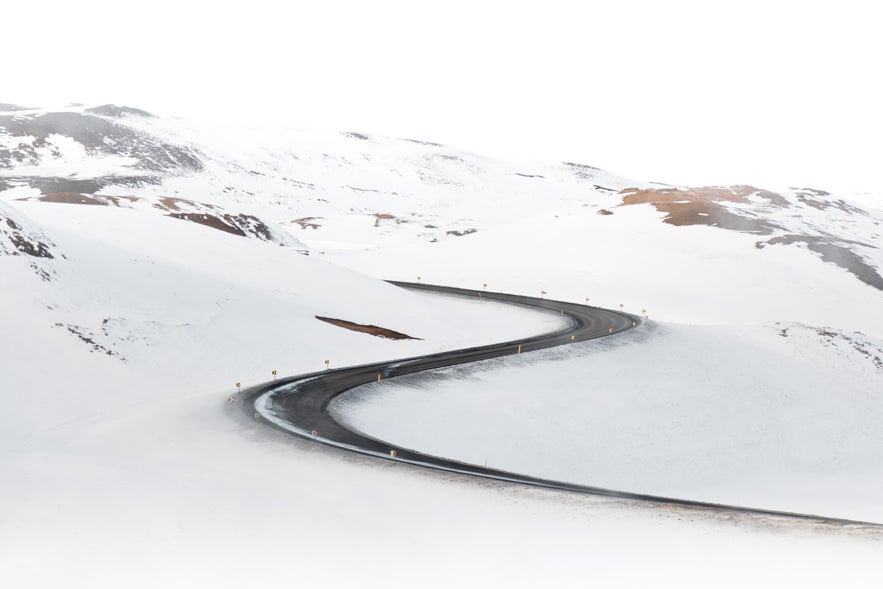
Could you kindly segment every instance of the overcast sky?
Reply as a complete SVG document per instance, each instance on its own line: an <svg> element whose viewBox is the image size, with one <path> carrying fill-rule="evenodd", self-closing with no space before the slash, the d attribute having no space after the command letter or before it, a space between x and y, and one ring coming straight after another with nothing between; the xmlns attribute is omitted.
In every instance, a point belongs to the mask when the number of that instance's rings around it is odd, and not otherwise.
<svg viewBox="0 0 883 589"><path fill-rule="evenodd" d="M493 156L587 163L636 179L683 184L751 183L772 188L797 184L841 191L881 191L883 25L871 2L754 2L462 2L289 2L256 0L212 3L89 1L34 2L2 7L4 60L0 101L37 105L113 102L186 118L359 131L439 142Z"/></svg>

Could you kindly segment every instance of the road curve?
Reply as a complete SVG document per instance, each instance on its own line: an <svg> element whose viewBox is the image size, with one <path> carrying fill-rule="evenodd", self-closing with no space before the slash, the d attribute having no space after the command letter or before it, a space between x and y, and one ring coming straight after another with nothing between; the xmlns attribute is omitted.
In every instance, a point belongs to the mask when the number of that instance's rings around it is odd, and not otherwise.
<svg viewBox="0 0 883 589"><path fill-rule="evenodd" d="M335 397L357 386L385 379L417 372L558 346L602 337L628 330L641 325L641 318L627 313L555 300L424 284L389 281L394 285L404 288L499 301L557 312L568 318L568 326L553 332L518 340L403 359L329 370L282 378L253 387L237 395L243 410L256 420L288 433L328 445L389 460L475 476L560 490L660 504L741 514L781 517L834 525L883 527L877 523L681 499L620 491L545 479L485 467L421 453L416 450L403 448L349 429L330 415L328 406Z"/></svg>

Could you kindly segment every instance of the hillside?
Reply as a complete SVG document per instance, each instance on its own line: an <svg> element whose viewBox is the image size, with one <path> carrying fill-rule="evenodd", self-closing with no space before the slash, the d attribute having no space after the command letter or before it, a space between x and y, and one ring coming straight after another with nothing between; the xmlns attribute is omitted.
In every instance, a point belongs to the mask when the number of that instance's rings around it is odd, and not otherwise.
<svg viewBox="0 0 883 589"><path fill-rule="evenodd" d="M879 521L878 493L883 471L878 421L883 409L883 211L853 199L812 188L686 187L632 180L584 164L503 161L424 141L318 131L239 128L234 112L226 126L201 125L113 105L36 109L0 104L0 355L5 410L0 418L0 503L0 576L19 586L162 586L189 583L236 586L294 576L306 584L415 586L460 584L567 585L575 578L652 585L661 575L695 584L727 584L847 582L878 576L879 529L834 527L643 504L468 479L329 450L264 427L227 402L238 389L286 375L436 352L549 332L561 318L511 306L408 292L382 281L396 279L543 296L646 314L648 322L626 337L357 388L332 408L339 418L376 437L464 461L614 488Z"/></svg>

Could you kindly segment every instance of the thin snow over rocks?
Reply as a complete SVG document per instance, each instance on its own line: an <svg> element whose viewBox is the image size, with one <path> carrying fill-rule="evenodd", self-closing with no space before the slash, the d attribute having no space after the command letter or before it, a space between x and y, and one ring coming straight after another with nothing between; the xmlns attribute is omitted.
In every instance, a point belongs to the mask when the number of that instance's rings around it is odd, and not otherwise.
<svg viewBox="0 0 883 589"><path fill-rule="evenodd" d="M253 238L300 250L306 254L306 248L303 244L288 233L252 215L243 213L231 213L216 205L201 203L179 198L167 197L151 197L119 196L100 194L85 194L72 192L45 194L17 199L62 204L70 204L119 207L136 209L144 211L160 211L168 217L189 221L239 236Z"/></svg>
<svg viewBox="0 0 883 589"><path fill-rule="evenodd" d="M22 255L37 258L52 259L58 256L53 243L32 223L22 214L12 209L0 201L0 256L15 256Z"/></svg>
<svg viewBox="0 0 883 589"><path fill-rule="evenodd" d="M785 245L802 244L815 253L819 254L822 260L842 267L870 286L883 291L883 276L867 255L878 247L875 243L879 241L879 220L873 225L868 224L863 217L872 217L870 212L833 197L827 192L804 188L781 194L746 186L679 189L628 189L621 192L623 199L621 206L652 204L658 211L667 213L664 222L677 226L705 225L764 236L776 235L765 240L756 242L755 246L760 249L767 245ZM821 216L809 209L825 212ZM840 230L832 232L832 223ZM849 233L842 232L845 227L852 229Z"/></svg>

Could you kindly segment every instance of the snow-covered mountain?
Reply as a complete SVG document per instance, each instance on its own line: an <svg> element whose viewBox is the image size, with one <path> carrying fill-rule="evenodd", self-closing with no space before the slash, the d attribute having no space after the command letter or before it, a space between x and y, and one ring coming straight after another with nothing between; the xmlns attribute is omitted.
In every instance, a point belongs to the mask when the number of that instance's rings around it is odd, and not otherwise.
<svg viewBox="0 0 883 589"><path fill-rule="evenodd" d="M667 187L625 179L583 164L565 163L502 162L431 143L361 135L257 129L245 133L158 118L138 109L110 105L49 110L12 110L8 104L0 115L0 198L37 198L44 201L133 206L141 198L163 213L286 244L293 244L266 223L279 224L317 251L372 249L395 243L439 242L565 209L585 206L606 216L622 206L648 205L665 214L663 221L675 225L705 225L758 236L753 247L796 247L810 251L815 258L842 267L873 288L883 289L879 249L882 213L819 190L799 188L776 192L748 186L700 188Z"/></svg>
<svg viewBox="0 0 883 589"><path fill-rule="evenodd" d="M495 305L413 294L381 281L392 278L549 296L648 314L653 322L625 343L591 344L545 357L544 370L525 359L486 370L432 389L432 398L410 405L406 395L426 395L423 381L373 390L369 396L340 406L360 428L472 461L488 458L511 469L710 500L792 509L830 508L841 516L879 518L873 499L883 477L877 421L883 377L883 209L810 188L682 187L632 180L583 164L502 161L431 143L350 133L220 127L158 117L137 109L110 105L36 109L0 104L0 352L5 410L0 417L0 466L11 482L0 487L0 503L16 507L0 517L0 554L13 555L16 565L0 562L7 577L59 581L38 566L49 554L61 572L91 573L98 553L107 574L84 576L112 586L133 566L133 554L186 576L223 555L215 583L249 582L233 565L256 543L269 548L262 562L284 562L293 553L312 555L298 562L312 581L339 558L314 547L342 539L368 549L345 551L364 569L378 574L390 551L405 551L422 571L447 549L467 560L490 544L508 546L494 562L503 567L509 553L565 559L549 554L542 531L551 517L578 546L617 537L681 537L669 549L670 558L731 534L730 528L664 511L653 521L593 498L580 505L558 496L542 504L506 489L463 486L359 462L333 461L334 455L251 426L225 402L234 389L285 374L437 351L548 331L560 318ZM851 540L809 542L809 552L865 561L866 545ZM444 505L452 493L470 516L455 535L447 514L427 513L425 500ZM347 330L316 317L384 327L416 339L389 340ZM742 529L742 549L756 555L780 540ZM527 522L533 540L498 532L510 521ZM428 544L423 551L400 541L419 532ZM814 490L791 503L794 481ZM145 586L168 580L150 565ZM586 536L596 530L599 516L605 539ZM729 484L734 472L752 485ZM783 474L782 461L800 466ZM284 502L291 510L263 509Z"/></svg>

